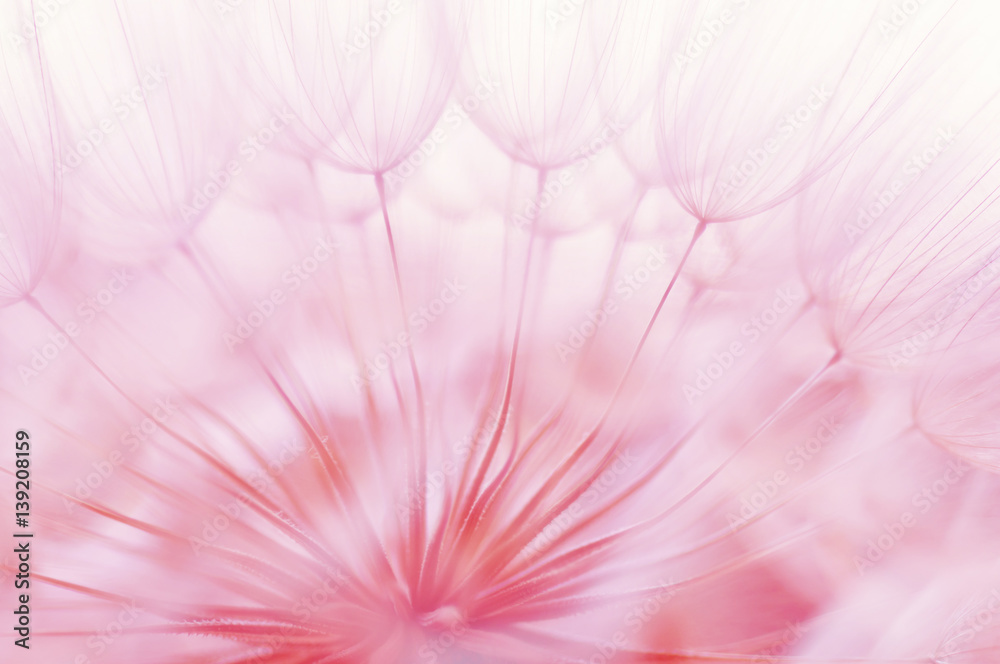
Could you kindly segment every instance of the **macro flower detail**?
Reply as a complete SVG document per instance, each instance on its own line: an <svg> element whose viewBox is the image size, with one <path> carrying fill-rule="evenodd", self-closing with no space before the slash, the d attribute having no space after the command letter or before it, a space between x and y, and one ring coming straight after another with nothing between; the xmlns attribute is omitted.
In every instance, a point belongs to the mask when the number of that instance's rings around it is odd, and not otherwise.
<svg viewBox="0 0 1000 664"><path fill-rule="evenodd" d="M10 539L0 558L0 604L8 620L0 661L85 664L786 663L988 664L1000 653L1000 584L995 506L1000 493L996 331L1000 280L998 214L996 9L989 2L657 0L221 0L49 2L14 0L0 14L0 334L0 417L6 424L0 511Z"/></svg>

